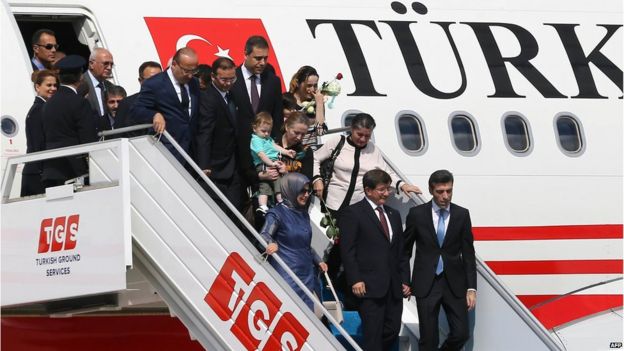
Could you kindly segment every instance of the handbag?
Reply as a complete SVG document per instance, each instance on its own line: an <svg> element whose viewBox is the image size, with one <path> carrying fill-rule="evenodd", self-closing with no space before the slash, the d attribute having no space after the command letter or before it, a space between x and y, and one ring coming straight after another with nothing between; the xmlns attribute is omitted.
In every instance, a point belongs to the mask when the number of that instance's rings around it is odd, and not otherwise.
<svg viewBox="0 0 624 351"><path fill-rule="evenodd" d="M324 272L324 277L327 282L327 286L333 294L334 300L332 301L322 301L323 306L329 313L338 323L342 323L344 321L342 304L338 297L331 281L328 276L327 272ZM318 318L322 318L322 312L315 309L315 313ZM321 295L321 301L322 299L322 293Z"/></svg>
<svg viewBox="0 0 624 351"><path fill-rule="evenodd" d="M327 190L331 179L333 175L334 163L340 152L345 142L346 138L343 134L340 140L335 149L331 153L330 157L321 162L320 167L320 175L322 179L324 187L323 198L325 199L327 195Z"/></svg>

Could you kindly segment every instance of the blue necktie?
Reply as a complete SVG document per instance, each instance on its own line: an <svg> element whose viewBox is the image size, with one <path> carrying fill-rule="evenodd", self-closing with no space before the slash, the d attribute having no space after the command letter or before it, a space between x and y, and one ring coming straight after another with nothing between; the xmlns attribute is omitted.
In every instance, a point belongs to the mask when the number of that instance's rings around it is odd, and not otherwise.
<svg viewBox="0 0 624 351"><path fill-rule="evenodd" d="M447 212L443 209L439 209L439 217L438 224L436 232L439 245L440 245L441 248L444 240L445 232L445 224L444 213ZM444 267L442 256L440 255L438 263L436 269L436 275L440 275L443 271Z"/></svg>

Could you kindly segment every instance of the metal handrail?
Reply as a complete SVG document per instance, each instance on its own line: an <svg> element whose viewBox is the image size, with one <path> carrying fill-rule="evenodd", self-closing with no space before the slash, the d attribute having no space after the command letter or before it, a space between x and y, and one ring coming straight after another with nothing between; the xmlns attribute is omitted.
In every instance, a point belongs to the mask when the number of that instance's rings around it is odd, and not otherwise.
<svg viewBox="0 0 624 351"><path fill-rule="evenodd" d="M108 144L114 144L119 142L119 140L77 145L25 154L8 158L6 168L2 180L2 201L6 202L9 198L12 185L18 164L26 163L76 155L83 154L95 151L107 149L112 146Z"/></svg>
<svg viewBox="0 0 624 351"><path fill-rule="evenodd" d="M226 206L256 239L266 248L268 244L261 235L253 228L236 208L229 202L225 196L214 184L169 133L165 130L162 134L170 143L202 180L206 182L214 192L220 196ZM360 347L333 317L301 281L279 256L280 255L271 255L274 259L291 278L295 283L317 307L320 307L323 314L336 328L349 344L356 350L361 351Z"/></svg>
<svg viewBox="0 0 624 351"><path fill-rule="evenodd" d="M101 131L96 134L100 137L104 137L119 134L135 131L141 130L148 129L152 127L152 124L139 124L141 125L137 125L109 130Z"/></svg>
<svg viewBox="0 0 624 351"><path fill-rule="evenodd" d="M537 335L551 350L555 350L564 351L561 345L555 342L550 334L537 319L517 298L507 287L503 285L493 272L477 254L475 255L477 266L477 270L481 275L490 285L503 299ZM407 179L393 163L389 159L382 151L382 156L390 168L398 175L401 180L407 182ZM417 205L428 201L420 194L408 194L411 200Z"/></svg>

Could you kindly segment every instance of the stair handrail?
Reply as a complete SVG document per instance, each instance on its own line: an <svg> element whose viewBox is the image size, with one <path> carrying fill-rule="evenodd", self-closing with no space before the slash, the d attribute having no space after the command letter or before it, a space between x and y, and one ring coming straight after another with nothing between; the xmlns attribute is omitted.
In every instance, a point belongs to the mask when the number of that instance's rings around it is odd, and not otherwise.
<svg viewBox="0 0 624 351"><path fill-rule="evenodd" d="M46 159L50 159L71 156L81 154L87 154L93 151L96 151L108 149L119 143L119 140L108 140L103 142L97 142L77 145L35 152L22 155L9 157L7 160L6 168L2 180L2 203L6 203L9 199L11 189L13 185L13 181L17 172L17 166L20 164L46 160Z"/></svg>
<svg viewBox="0 0 624 351"><path fill-rule="evenodd" d="M220 196L226 206L257 240L265 247L269 244L264 239L231 203L212 181L205 174L186 152L165 129L162 134L153 136L156 140L160 140L159 136L164 136L167 140L202 180L206 182L214 192ZM326 309L323 305L315 296L301 281L279 256L274 253L272 256L274 259L306 295L322 312L329 322L333 324L339 332L351 346L356 350L361 351L360 347ZM293 293L289 295L297 295Z"/></svg>
<svg viewBox="0 0 624 351"><path fill-rule="evenodd" d="M551 350L562 351L566 351L563 347L555 341L551 335L539 321L522 303L496 276L496 275L485 263L478 254L475 254L477 266L477 270L481 275L490 285L503 299L537 335ZM402 181L407 182L407 178L403 174L382 151L382 156L388 165L399 177ZM428 202L422 194L408 194L411 200L417 204Z"/></svg>

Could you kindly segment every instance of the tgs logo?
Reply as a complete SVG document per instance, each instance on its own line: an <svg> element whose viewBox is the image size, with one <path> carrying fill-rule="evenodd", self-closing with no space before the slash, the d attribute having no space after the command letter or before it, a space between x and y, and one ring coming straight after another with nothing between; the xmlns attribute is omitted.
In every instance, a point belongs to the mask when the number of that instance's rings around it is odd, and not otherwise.
<svg viewBox="0 0 624 351"><path fill-rule="evenodd" d="M40 233L38 249L38 253L54 252L64 250L71 250L75 248L77 243L77 237L79 222L79 214L74 214L69 216L64 216L53 218L46 218L42 220L40 228Z"/></svg>
<svg viewBox="0 0 624 351"><path fill-rule="evenodd" d="M215 280L204 299L222 321L227 321L231 326L230 330L243 345L246 350L275 351L285 350L296 351L301 350L309 335L308 331L296 318L292 313L280 310L282 303L273 293L267 285L260 281L254 281L255 272L242 258L238 253L234 252L229 255Z"/></svg>

